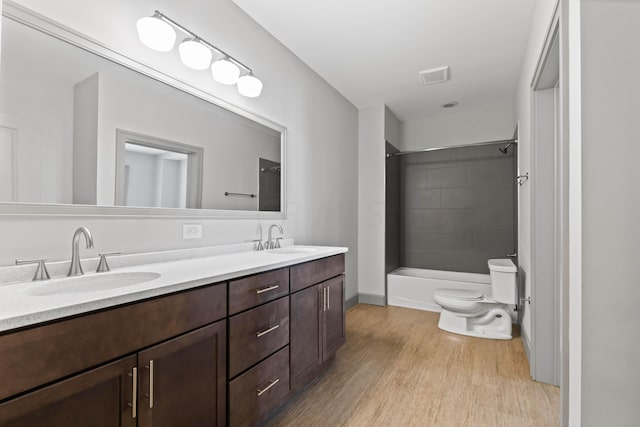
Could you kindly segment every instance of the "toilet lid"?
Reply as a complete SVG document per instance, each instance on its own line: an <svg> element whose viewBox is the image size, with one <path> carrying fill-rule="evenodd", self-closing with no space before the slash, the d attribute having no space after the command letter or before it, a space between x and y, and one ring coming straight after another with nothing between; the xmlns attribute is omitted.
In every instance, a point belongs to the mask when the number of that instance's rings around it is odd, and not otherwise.
<svg viewBox="0 0 640 427"><path fill-rule="evenodd" d="M439 295L456 299L470 301L480 300L484 298L484 294L482 292L465 290L447 289L440 289L436 291Z"/></svg>

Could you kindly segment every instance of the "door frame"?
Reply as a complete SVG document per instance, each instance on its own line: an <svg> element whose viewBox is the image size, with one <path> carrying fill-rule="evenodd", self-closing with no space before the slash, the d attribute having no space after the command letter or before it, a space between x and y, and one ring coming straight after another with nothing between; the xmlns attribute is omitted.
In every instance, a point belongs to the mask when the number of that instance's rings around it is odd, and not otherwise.
<svg viewBox="0 0 640 427"><path fill-rule="evenodd" d="M530 301L527 307L530 311L531 323L529 350L530 373L534 380L560 385L562 375L561 332L561 292L564 274L563 255L566 251L565 236L565 209L567 173L563 152L565 144L561 131L563 124L560 73L560 37L559 14L556 8L530 87L531 113L530 197L531 212L530 229ZM551 285L544 286L550 281Z"/></svg>

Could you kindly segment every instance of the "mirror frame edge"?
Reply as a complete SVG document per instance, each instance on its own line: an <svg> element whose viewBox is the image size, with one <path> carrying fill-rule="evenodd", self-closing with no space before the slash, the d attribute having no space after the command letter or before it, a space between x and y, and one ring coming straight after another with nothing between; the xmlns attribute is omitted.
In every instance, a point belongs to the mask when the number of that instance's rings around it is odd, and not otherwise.
<svg viewBox="0 0 640 427"><path fill-rule="evenodd" d="M21 202L0 202L0 216L50 216L59 217L152 218L195 219L249 219L262 220L287 218L286 152L287 140L287 128L271 120L230 103L179 79L120 53L90 37L10 0L3 0L0 4L2 16L75 46L179 90L277 131L281 134L280 144L281 158L281 211L258 211L211 209L191 209L94 205L85 205Z"/></svg>

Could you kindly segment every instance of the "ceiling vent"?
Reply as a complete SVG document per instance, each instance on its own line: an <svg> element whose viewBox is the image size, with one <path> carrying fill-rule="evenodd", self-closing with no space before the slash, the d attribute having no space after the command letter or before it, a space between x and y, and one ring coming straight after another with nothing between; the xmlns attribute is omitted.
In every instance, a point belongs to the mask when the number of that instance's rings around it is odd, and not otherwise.
<svg viewBox="0 0 640 427"><path fill-rule="evenodd" d="M425 85L433 84L443 82L449 80L449 66L445 66L419 72L421 82Z"/></svg>

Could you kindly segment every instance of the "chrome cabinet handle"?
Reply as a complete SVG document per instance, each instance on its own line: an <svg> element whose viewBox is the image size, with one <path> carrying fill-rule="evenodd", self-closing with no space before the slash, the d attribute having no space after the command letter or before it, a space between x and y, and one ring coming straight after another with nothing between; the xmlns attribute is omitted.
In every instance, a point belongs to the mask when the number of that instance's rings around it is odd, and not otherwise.
<svg viewBox="0 0 640 427"><path fill-rule="evenodd" d="M279 378L270 382L269 385L262 389L257 389L257 396L260 396L266 392L274 386L280 381Z"/></svg>
<svg viewBox="0 0 640 427"><path fill-rule="evenodd" d="M144 396L149 398L149 408L151 409L153 408L154 400L154 364L153 360L150 360L148 366L145 366L145 369L148 369L150 374L149 390L149 394L144 394L146 395Z"/></svg>
<svg viewBox="0 0 640 427"><path fill-rule="evenodd" d="M261 294L265 292L268 292L275 289L279 288L279 285L271 285L264 288L261 288L256 290L256 294Z"/></svg>
<svg viewBox="0 0 640 427"><path fill-rule="evenodd" d="M258 332L256 334L257 337L261 337L279 328L280 326L281 325L277 325L270 327L264 331Z"/></svg>
<svg viewBox="0 0 640 427"><path fill-rule="evenodd" d="M136 419L137 415L137 368L135 367L133 368L132 369L132 373L127 375L132 376L132 402L127 405L132 408L132 418Z"/></svg>

